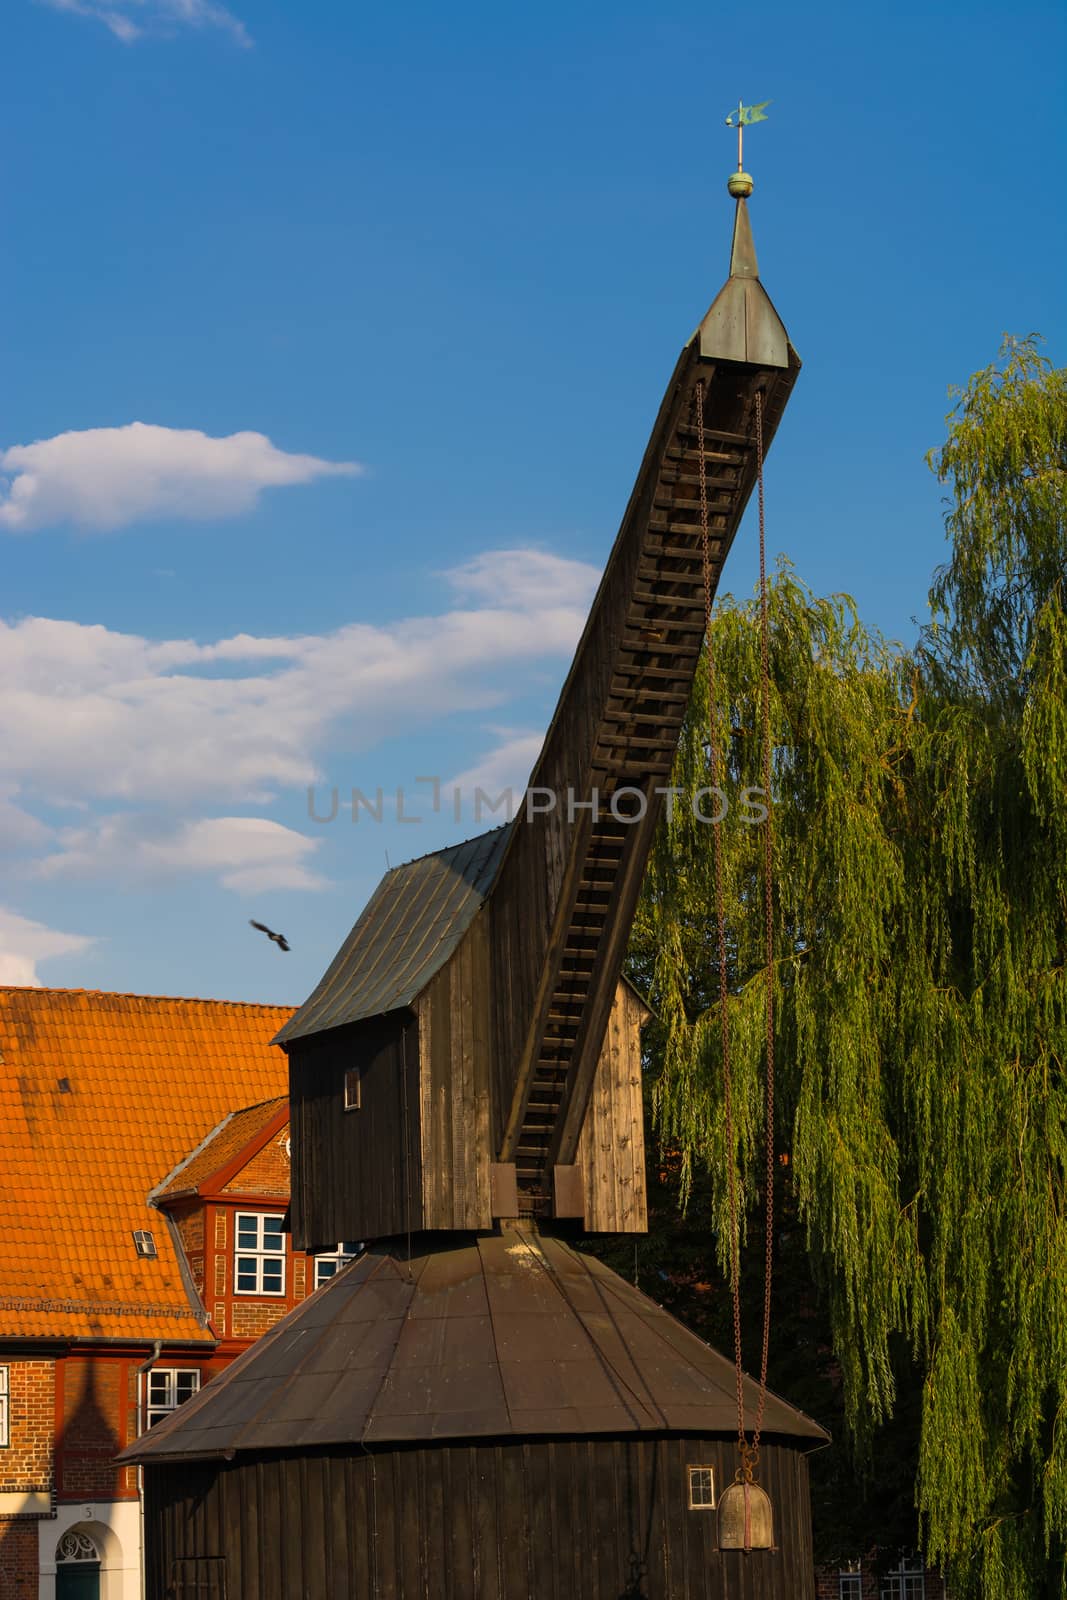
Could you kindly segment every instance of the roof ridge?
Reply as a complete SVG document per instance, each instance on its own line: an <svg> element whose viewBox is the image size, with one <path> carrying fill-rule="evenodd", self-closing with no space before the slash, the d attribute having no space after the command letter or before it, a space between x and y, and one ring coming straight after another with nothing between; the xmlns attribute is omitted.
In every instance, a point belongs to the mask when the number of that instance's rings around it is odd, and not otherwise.
<svg viewBox="0 0 1067 1600"><path fill-rule="evenodd" d="M291 1003L273 1003L236 1000L212 997L147 994L138 992L32 985L0 984L0 995L6 993L44 996L53 995L83 996L91 998L138 1000L185 1005L199 1005L217 1007L236 1007L242 1009L275 1012L294 1012L299 1006Z"/></svg>
<svg viewBox="0 0 1067 1600"><path fill-rule="evenodd" d="M390 873L394 873L405 868L444 854L461 849L464 845L472 844L509 828L512 823L506 822L496 826L439 848L401 862L389 869Z"/></svg>

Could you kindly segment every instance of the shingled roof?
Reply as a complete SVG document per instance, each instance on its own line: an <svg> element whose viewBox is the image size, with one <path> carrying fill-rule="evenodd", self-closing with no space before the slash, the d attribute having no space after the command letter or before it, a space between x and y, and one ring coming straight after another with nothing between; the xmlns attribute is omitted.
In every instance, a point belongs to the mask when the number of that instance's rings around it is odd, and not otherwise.
<svg viewBox="0 0 1067 1600"><path fill-rule="evenodd" d="M505 826L393 868L385 875L316 989L279 1033L275 1042L281 1044L410 1005L450 957L490 889L509 837L509 828Z"/></svg>
<svg viewBox="0 0 1067 1600"><path fill-rule="evenodd" d="M270 1042L289 1008L85 991L0 986L0 1337L58 1337L213 1342L183 1284L178 1258L163 1216L147 1204L150 1190L237 1106L287 1093L288 1062ZM151 1229L158 1253L154 1260L137 1256L132 1234Z"/></svg>
<svg viewBox="0 0 1067 1600"><path fill-rule="evenodd" d="M265 1450L429 1440L676 1431L733 1434L737 1424L734 1365L601 1263L556 1239L517 1229L463 1243L430 1243L407 1260L386 1244L373 1247L257 1342L206 1389L130 1448L122 1459L151 1462ZM820 1441L829 1437L817 1423L776 1395L768 1394L763 1433ZM745 1404L751 1426L759 1396L756 1384L745 1378Z"/></svg>
<svg viewBox="0 0 1067 1600"><path fill-rule="evenodd" d="M201 1143L189 1156L183 1159L151 1193L149 1198L156 1203L204 1192L209 1184L223 1185L232 1175L229 1169L250 1159L288 1120L289 1099L286 1094L231 1112Z"/></svg>

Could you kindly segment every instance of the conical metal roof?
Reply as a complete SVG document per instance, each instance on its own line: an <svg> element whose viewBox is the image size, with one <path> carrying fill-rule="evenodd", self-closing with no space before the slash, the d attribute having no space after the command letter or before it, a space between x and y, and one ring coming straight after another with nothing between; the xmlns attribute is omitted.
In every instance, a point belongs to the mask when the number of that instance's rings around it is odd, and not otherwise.
<svg viewBox="0 0 1067 1600"><path fill-rule="evenodd" d="M560 1241L521 1229L507 1229L498 1235L473 1237L463 1244L428 1244L408 1258L386 1244L374 1247L307 1300L203 1390L124 1453L120 1460L146 1463L260 1451L439 1440L676 1431L731 1434L737 1431L735 1373L731 1363L603 1264ZM828 1437L818 1424L777 1396L768 1394L763 1432L820 1442ZM745 1378L746 1422L751 1426L759 1396L756 1384Z"/></svg>
<svg viewBox="0 0 1067 1600"><path fill-rule="evenodd" d="M746 199L737 199L731 254L729 277L694 335L702 357L719 361L728 361L782 369L789 368L791 348L786 330L759 278L758 266ZM794 365L800 365L796 354L792 351Z"/></svg>

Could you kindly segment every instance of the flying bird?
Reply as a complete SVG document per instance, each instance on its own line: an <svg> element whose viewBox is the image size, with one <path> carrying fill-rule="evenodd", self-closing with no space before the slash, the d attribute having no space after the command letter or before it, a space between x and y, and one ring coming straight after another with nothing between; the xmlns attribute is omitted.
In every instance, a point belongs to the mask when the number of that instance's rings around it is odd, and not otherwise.
<svg viewBox="0 0 1067 1600"><path fill-rule="evenodd" d="M277 944L281 951L286 952L290 951L290 946L284 935L273 931L265 925L254 920L250 919L250 924L253 928L266 934L271 941Z"/></svg>

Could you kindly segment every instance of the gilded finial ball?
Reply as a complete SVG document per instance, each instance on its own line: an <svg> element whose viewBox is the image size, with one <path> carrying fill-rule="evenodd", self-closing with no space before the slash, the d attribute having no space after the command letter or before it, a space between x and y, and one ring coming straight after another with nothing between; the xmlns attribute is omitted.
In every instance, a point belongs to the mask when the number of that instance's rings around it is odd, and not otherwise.
<svg viewBox="0 0 1067 1600"><path fill-rule="evenodd" d="M748 173L738 170L731 174L727 185L730 195L736 199L747 198L753 193L754 181Z"/></svg>

